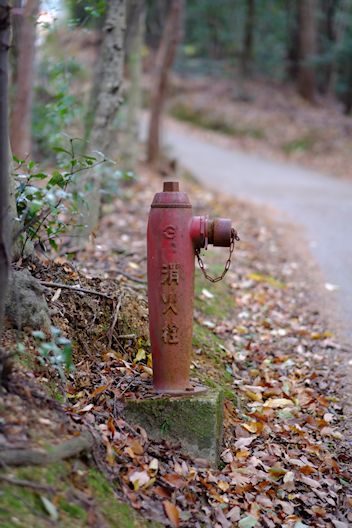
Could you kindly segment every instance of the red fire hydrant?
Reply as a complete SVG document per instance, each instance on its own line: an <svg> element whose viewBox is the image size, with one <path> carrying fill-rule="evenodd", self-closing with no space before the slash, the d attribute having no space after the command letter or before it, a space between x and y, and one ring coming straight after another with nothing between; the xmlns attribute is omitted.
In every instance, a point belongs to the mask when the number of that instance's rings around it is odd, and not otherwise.
<svg viewBox="0 0 352 528"><path fill-rule="evenodd" d="M231 226L231 221L227 219L210 220L205 216L192 216L192 207L186 193L179 191L179 182L164 182L163 192L156 194L152 203L149 218L147 234L148 297L149 305L149 322L153 364L153 381L156 392L179 394L191 392L189 376L192 346L192 334L195 256L197 256L202 270L206 277L213 282L221 280L229 268L235 240L239 240L236 232ZM219 277L213 278L206 273L199 253L201 248L206 248L209 243L215 246L230 247L230 256L227 260L223 274Z"/></svg>

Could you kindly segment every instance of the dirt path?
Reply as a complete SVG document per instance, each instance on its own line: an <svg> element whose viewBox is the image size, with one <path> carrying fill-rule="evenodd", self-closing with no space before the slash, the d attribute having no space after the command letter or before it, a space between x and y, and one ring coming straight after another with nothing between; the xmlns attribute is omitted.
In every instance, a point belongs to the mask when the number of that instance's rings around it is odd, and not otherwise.
<svg viewBox="0 0 352 528"><path fill-rule="evenodd" d="M213 188L256 203L270 207L279 218L294 222L304 234L312 252L322 270L323 279L327 284L327 294L331 297L333 306L338 299L338 317L348 338L352 335L352 328L350 324L352 317L352 238L349 234L349 230L352 225L352 184L296 166L263 159L236 151L227 144L212 140L216 135L198 132L187 126L168 120L166 128L165 142L171 152L179 159L183 166L191 171L199 180Z"/></svg>

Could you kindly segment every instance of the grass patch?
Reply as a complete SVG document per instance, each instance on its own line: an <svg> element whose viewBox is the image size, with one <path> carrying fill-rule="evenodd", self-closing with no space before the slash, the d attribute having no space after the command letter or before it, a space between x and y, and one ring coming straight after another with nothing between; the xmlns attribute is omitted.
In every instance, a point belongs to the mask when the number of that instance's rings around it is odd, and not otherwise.
<svg viewBox="0 0 352 528"><path fill-rule="evenodd" d="M300 137L294 139L282 145L282 149L284 153L288 155L292 154L299 153L299 152L304 153L312 150L317 143L318 139L311 134L307 134Z"/></svg>
<svg viewBox="0 0 352 528"><path fill-rule="evenodd" d="M260 140L265 138L265 131L259 128L243 126L244 127L235 126L227 121L224 117L212 115L203 110L193 108L182 103L175 103L170 109L169 114L175 118L189 123L200 128L210 130L234 137L248 137Z"/></svg>
<svg viewBox="0 0 352 528"><path fill-rule="evenodd" d="M235 298L228 286L228 283L226 279L215 284L210 283L203 275L200 270L196 269L195 292L195 308L208 318L221 320L230 318L233 312L235 305ZM224 268L224 263L214 263L208 260L215 258L215 253L209 252L205 259L207 270L212 276L220 276ZM202 293L203 289L208 291L214 296L211 298L205 297ZM216 258L218 259L225 260L222 254L220 258L217 254ZM229 250L224 247L225 252Z"/></svg>
<svg viewBox="0 0 352 528"><path fill-rule="evenodd" d="M135 512L132 507L118 500L110 483L106 480L105 476L95 469L91 469L76 459L74 464L68 461L50 465L46 467L27 467L9 470L7 474L10 478L24 480L49 486L55 489L54 493L47 491L38 491L29 487L17 486L7 482L1 483L0 494L0 528L35 528L49 528L53 526L60 528L86 528L88 524L88 517L86 505L79 500L79 493L75 494L75 483L77 483L79 491L83 489L87 492L87 496L93 498L92 506L107 527L112 528L161 528L161 524L145 521ZM44 504L45 500L50 501L57 516L57 520L52 519Z"/></svg>
<svg viewBox="0 0 352 528"><path fill-rule="evenodd" d="M92 468L89 472L88 481L94 492L94 498L98 501L101 511L104 512L104 517L110 527L129 528L163 528L159 523L144 520L134 511L132 507L118 500L115 495L111 486L104 476L98 471Z"/></svg>

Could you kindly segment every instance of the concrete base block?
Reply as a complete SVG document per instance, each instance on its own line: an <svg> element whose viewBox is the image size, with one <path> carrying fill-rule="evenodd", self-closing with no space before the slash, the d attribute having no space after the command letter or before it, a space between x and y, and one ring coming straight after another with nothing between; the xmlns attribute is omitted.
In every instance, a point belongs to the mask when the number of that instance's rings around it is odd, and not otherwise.
<svg viewBox="0 0 352 528"><path fill-rule="evenodd" d="M141 400L125 400L125 416L127 420L144 428L150 437L155 440L167 439L176 443L181 443L181 450L196 458L206 459L213 466L218 466L222 439L223 423L223 396L221 391L210 389L202 393L184 396L175 396L163 395Z"/></svg>

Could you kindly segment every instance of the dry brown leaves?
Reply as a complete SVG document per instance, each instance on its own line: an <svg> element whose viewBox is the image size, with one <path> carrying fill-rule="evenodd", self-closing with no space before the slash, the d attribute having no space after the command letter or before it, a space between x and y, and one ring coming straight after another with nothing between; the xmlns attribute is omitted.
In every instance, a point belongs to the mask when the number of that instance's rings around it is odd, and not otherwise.
<svg viewBox="0 0 352 528"><path fill-rule="evenodd" d="M347 527L351 521L350 457L344 441L342 405L337 390L339 381L334 378L334 366L340 359L339 345L306 300L304 285L297 282L297 269L301 264L291 261L278 249L275 231L272 226L262 226L247 207L245 214L238 211L242 241L233 270L226 280L235 300L235 316L230 319L213 317L205 321L206 328L222 339L225 352L222 358L231 374L235 400L227 400L225 408L225 433L221 470L206 468L183 456L171 444L151 442L143 429L133 427L122 419L122 402L124 398L148 395L151 386L149 349L145 341L141 347L134 339L122 344L124 352L130 346L130 357L114 345L103 353L98 361L82 360L70 382L68 397L70 402L67 411L74 420L98 431L105 447L105 464L120 493L147 517L160 520L171 526L213 526L219 528L235 526L246 528L257 526L297 528L312 527ZM139 237L141 220L136 220L137 229L134 234L128 226L130 239ZM198 205L212 206L209 195L202 195ZM138 209L143 198L137 193L134 214L138 218ZM202 294L205 304L212 296ZM201 361L193 372L203 368ZM84 266L91 266L88 256Z"/></svg>
<svg viewBox="0 0 352 528"><path fill-rule="evenodd" d="M76 342L75 371L68 376L66 412L76 426L88 427L97 437L103 448L96 456L116 486L116 491L145 517L158 520L170 526L227 528L274 527L296 528L315 527L344 528L352 522L351 459L343 429L343 410L338 390L340 382L335 367L342 357L339 345L306 300L307 291L301 280L297 281L297 269L305 265L289 259L279 246L274 226L260 222L251 208L238 206L236 216L242 240L232 270L226 278L228 292L234 301L230 311L220 317L198 314L206 329L221 340L222 354L217 357L222 361L235 397L225 401L225 430L221 469L212 469L181 454L178 446L151 441L143 429L134 427L123 419L123 399L151 395L151 357L146 335L145 287L122 276L113 281L115 270L129 271L143 280L145 276L145 250L141 235L149 201L160 183L148 179L148 194L144 196L145 182L132 189L133 200L117 200L95 241L85 253L79 255L80 268L85 270L85 277L66 262L66 278L54 268L53 278L83 285L111 293L115 301L64 291L55 298L55 291L48 292L48 301L56 311L55 320ZM219 207L230 216L234 216L233 205L197 190L197 206L215 211ZM201 348L195 357L193 373L201 377L203 369L213 369ZM123 293L129 296L128 304L122 305L111 340L109 336L117 301ZM210 287L201 293L201 303L216 302L217 290ZM128 305L133 306L129 327L124 326L123 318ZM48 278L45 271L37 269L35 273L42 278ZM118 239L107 235L107 230L120 233ZM137 321L144 319L143 326L138 326ZM123 223L128 214L131 221Z"/></svg>

